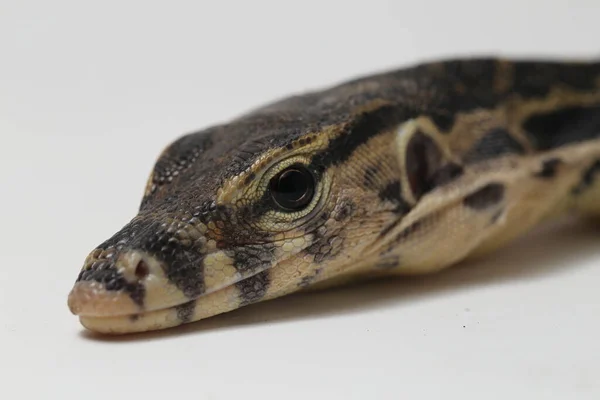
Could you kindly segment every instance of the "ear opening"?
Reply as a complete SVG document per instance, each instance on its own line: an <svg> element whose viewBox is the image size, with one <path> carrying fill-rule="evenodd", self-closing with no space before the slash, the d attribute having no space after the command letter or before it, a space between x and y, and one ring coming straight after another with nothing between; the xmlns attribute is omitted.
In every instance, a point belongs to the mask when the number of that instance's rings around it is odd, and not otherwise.
<svg viewBox="0 0 600 400"><path fill-rule="evenodd" d="M435 188L446 184L463 174L463 167L450 159L439 142L430 135L414 121L409 121L401 126L398 131L398 136L401 166L404 173L405 187L407 191L406 196L415 202Z"/></svg>

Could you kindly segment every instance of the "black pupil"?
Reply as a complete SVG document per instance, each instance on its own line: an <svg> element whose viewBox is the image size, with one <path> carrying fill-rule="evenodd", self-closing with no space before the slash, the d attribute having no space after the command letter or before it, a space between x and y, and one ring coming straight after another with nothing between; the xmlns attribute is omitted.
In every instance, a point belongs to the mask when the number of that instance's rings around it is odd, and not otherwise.
<svg viewBox="0 0 600 400"><path fill-rule="evenodd" d="M314 191L314 180L312 174L303 167L298 166L288 168L277 175L270 181L270 189L273 199L281 208L291 210L299 210L307 206L312 199Z"/></svg>

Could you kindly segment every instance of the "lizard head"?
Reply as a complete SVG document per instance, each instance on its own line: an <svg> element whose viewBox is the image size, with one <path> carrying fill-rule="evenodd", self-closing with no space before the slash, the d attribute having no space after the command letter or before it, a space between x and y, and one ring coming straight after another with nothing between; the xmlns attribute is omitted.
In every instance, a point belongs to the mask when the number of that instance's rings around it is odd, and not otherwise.
<svg viewBox="0 0 600 400"><path fill-rule="evenodd" d="M245 305L291 293L339 276L365 259L365 251L376 240L384 225L408 207L401 196L393 128L389 121L395 120L395 110L383 107L352 114L340 112L336 121L306 120L304 115L282 114L272 108L230 124L187 135L168 146L158 159L149 179L139 212L128 224L89 254L69 296L69 308L88 329L110 333L119 333L159 329L197 320L238 308Z"/></svg>
<svg viewBox="0 0 600 400"><path fill-rule="evenodd" d="M326 91L294 97L266 107L226 124L181 137L165 149L152 171L137 217L90 253L69 296L69 308L88 329L108 333L123 333L160 329L191 322L308 288L337 284L361 276L388 272L400 262L431 269L440 268L439 259L432 258L431 248L464 242L471 228L449 240L441 234L424 234L431 226L428 213L443 206L424 194L463 175L462 167L451 161L431 132L434 119L416 120L422 110L385 102L373 94L381 90L371 82L355 82ZM502 196L502 187L482 189L483 203L497 204ZM460 192L449 190L445 201L459 203ZM456 207L455 218L463 218L466 212ZM413 93L414 104L421 104L417 93Z"/></svg>

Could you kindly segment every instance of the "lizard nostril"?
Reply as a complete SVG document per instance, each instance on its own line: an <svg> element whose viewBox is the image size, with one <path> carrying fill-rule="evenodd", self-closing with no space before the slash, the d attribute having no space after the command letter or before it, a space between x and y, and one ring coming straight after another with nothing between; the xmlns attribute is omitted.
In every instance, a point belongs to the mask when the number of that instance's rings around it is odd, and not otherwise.
<svg viewBox="0 0 600 400"><path fill-rule="evenodd" d="M145 261L141 259L138 263L135 270L135 274L139 279L143 279L149 275L149 268Z"/></svg>

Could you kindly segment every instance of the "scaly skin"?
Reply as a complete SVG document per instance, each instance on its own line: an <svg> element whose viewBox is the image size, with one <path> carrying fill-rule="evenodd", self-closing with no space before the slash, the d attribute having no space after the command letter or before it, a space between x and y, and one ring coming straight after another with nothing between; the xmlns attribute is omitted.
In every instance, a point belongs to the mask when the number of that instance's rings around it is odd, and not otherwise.
<svg viewBox="0 0 600 400"><path fill-rule="evenodd" d="M69 306L87 329L114 334L161 329L194 321L307 288L328 286L366 277L437 272L471 255L489 251L518 237L544 219L575 210L589 216L600 214L600 63L473 59L432 63L354 80L326 90L289 98L261 108L226 124L183 136L162 153L151 174L138 216L89 255L69 297ZM298 209L283 208L278 196L280 174L289 169L302 170L314 183L314 191ZM292 182L301 186L296 171Z"/></svg>

